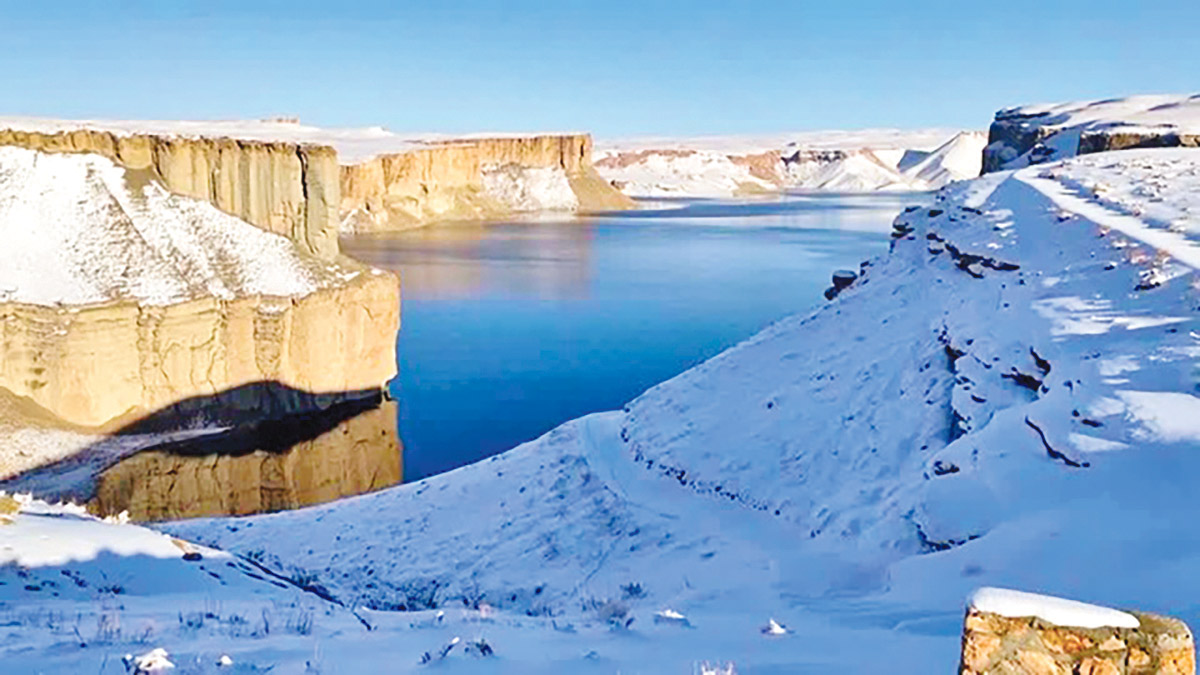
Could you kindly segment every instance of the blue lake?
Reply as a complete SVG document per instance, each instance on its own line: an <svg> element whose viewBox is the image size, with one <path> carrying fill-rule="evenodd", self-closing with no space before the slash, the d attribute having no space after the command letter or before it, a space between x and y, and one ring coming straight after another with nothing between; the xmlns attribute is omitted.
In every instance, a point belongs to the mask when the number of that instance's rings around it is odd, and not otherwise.
<svg viewBox="0 0 1200 675"><path fill-rule="evenodd" d="M414 480L471 463L535 438L567 420L592 412L617 409L647 389L747 338L777 319L818 306L834 269L857 269L860 261L886 251L891 220L905 205L926 201L924 194L805 195L751 201L683 200L655 204L656 208L616 215L475 224L450 223L402 232L343 239L343 248L354 257L401 273L402 326L398 338L398 374L392 389L400 402L399 429L404 445L404 479Z"/></svg>

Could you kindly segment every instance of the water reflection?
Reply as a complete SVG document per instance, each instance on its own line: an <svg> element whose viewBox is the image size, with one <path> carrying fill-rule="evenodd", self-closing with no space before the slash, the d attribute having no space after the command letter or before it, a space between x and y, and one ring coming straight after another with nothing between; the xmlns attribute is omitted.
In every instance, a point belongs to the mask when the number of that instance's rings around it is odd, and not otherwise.
<svg viewBox="0 0 1200 675"><path fill-rule="evenodd" d="M772 321L819 305L833 269L858 267L859 261L886 250L891 220L905 205L929 198L924 195L798 195L748 201L688 201L657 209L558 221L532 220L470 225L453 224L384 235L343 239L348 254L400 272L403 298L402 327L398 341L399 377L393 391L401 403L400 432L405 444L405 476L411 480L473 462L532 439L567 420L595 411L617 409L643 391L748 337Z"/></svg>
<svg viewBox="0 0 1200 675"><path fill-rule="evenodd" d="M402 271L402 293L405 298L467 298L486 294L525 295L564 299L581 296L587 292L592 232L589 228L568 226L550 221L530 221L527 228L495 230L492 225L477 223L451 223L394 234L363 235L348 241L347 253L361 260L383 268Z"/></svg>
<svg viewBox="0 0 1200 675"><path fill-rule="evenodd" d="M397 409L392 402L360 402L344 403L322 412L242 425L223 433L166 444L133 455L108 468L96 478L94 495L88 507L102 516L127 511L133 519L148 521L219 515L241 515L292 509L376 490L397 484L402 480L402 451L396 428Z"/></svg>
<svg viewBox="0 0 1200 675"><path fill-rule="evenodd" d="M114 433L99 436L43 430L41 438L80 443L67 459L0 481L0 490L31 491L44 499L86 502L93 512L110 516L127 510L134 520L156 520L219 515L240 515L296 508L392 486L403 480L402 446L397 429L397 407L377 389L314 394L273 382L256 382L210 395L188 398L130 422Z"/></svg>

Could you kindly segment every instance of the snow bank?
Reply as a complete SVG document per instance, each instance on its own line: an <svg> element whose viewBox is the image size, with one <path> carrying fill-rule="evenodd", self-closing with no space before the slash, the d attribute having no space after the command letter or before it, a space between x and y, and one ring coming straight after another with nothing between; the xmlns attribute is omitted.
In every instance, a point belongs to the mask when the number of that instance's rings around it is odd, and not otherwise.
<svg viewBox="0 0 1200 675"><path fill-rule="evenodd" d="M1136 617L1128 613L1113 609L1056 597L1000 588L984 587L975 591L968 600L968 608L1011 618L1035 617L1059 626L1085 628L1116 627L1125 628L1138 628L1140 623Z"/></svg>

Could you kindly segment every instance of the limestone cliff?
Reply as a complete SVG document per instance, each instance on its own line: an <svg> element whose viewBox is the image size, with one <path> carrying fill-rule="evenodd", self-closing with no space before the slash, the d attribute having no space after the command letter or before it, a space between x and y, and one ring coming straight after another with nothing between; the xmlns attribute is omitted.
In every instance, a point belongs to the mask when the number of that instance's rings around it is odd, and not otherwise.
<svg viewBox="0 0 1200 675"><path fill-rule="evenodd" d="M300 298L245 297L227 301L208 297L160 307L142 306L133 301L81 307L56 307L0 302L0 385L32 400L69 423L90 426L117 425L187 397L222 392L253 381L276 381L308 392L334 392L379 387L395 373L394 341L399 322L399 288L394 275L364 271L344 285L323 289ZM287 411L289 401L264 399L250 393L246 405L267 413Z"/></svg>
<svg viewBox="0 0 1200 675"><path fill-rule="evenodd" d="M0 126L0 144L56 153L89 153L103 156L130 170L145 170L176 194L203 200L262 229L288 237L303 250L322 259L334 259L338 253L337 237L339 189L337 152L329 146L220 137L191 137L122 132L88 128L54 131L31 131Z"/></svg>
<svg viewBox="0 0 1200 675"><path fill-rule="evenodd" d="M399 320L399 290L396 276L344 258L325 260L278 235L265 232L200 200L172 195L155 177L120 167L103 156L50 154L14 147L0 147L0 292L0 386L27 398L67 423L92 427L115 425L195 396L246 397L245 405L267 416L295 412L294 397L273 395L271 389L238 389L250 382L269 382L312 394L377 388L395 373L394 342Z"/></svg>
<svg viewBox="0 0 1200 675"><path fill-rule="evenodd" d="M434 142L405 152L379 155L357 164L344 165L341 170L341 209L344 230L375 231L401 229L439 220L464 220L497 217L523 210L575 210L589 212L630 208L633 203L597 174L591 162L592 141L588 134L485 138ZM516 191L502 187L516 184L520 189ZM514 172L541 172L519 176ZM541 190L530 183L542 183Z"/></svg>

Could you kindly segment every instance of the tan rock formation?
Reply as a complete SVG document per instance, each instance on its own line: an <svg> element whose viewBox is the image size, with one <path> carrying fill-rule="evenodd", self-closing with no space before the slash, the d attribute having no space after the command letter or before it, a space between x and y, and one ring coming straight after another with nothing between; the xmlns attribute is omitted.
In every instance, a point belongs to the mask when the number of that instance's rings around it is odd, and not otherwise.
<svg viewBox="0 0 1200 675"><path fill-rule="evenodd" d="M122 133L92 129L67 130L54 133L0 129L0 145L11 145L48 152L91 153L107 157L127 169L148 171L173 193L204 200L265 230L286 236L306 252L328 261L338 255L339 169L335 149L326 146L215 137L198 138Z"/></svg>
<svg viewBox="0 0 1200 675"><path fill-rule="evenodd" d="M1084 628L1058 626L1036 617L1011 618L970 608L965 617L960 673L972 675L1026 674L1031 675L1195 675L1195 658L1193 637L1187 626L1179 620L1151 614L1132 612L1140 624L1137 628L1104 627Z"/></svg>
<svg viewBox="0 0 1200 675"><path fill-rule="evenodd" d="M396 428L396 404L384 403L344 420L334 428L281 452L255 447L252 451L230 454L225 443L219 452L195 455L169 450L155 450L138 453L116 464L97 477L95 493L88 509L100 515L114 515L126 510L134 520L150 521L205 516L250 514L296 508L381 489L402 481L402 451Z"/></svg>
<svg viewBox="0 0 1200 675"><path fill-rule="evenodd" d="M596 173L591 162L592 139L587 135L540 135L523 137L473 139L435 143L403 153L379 155L359 164L343 166L341 170L341 210L347 229L358 231L379 231L401 229L439 220L470 220L503 216L511 211L484 190L483 173L491 168L512 165L531 168L557 168L564 172L578 201L578 210L587 212L631 208L633 203Z"/></svg>
<svg viewBox="0 0 1200 675"><path fill-rule="evenodd" d="M245 297L227 301L209 297L162 307L140 306L133 301L81 307L52 307L11 303L0 304L0 385L28 398L71 424L113 427L188 397L222 392L250 382L273 381L309 392L339 392L379 387L395 373L394 341L399 322L399 288L395 275L365 270L342 286L326 288L300 298ZM289 410L288 401L256 400L245 404L271 414Z"/></svg>

